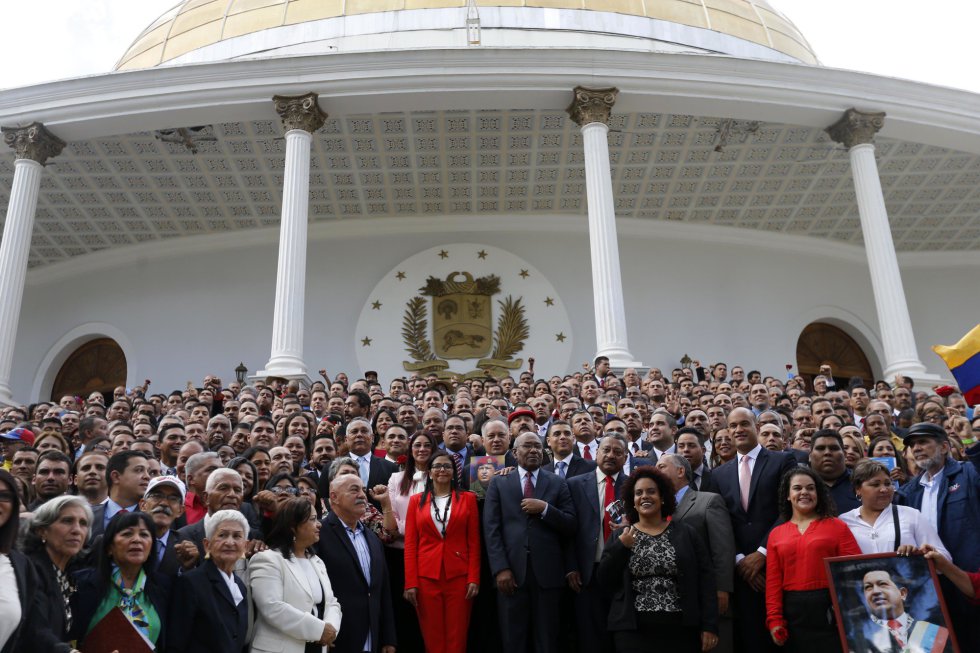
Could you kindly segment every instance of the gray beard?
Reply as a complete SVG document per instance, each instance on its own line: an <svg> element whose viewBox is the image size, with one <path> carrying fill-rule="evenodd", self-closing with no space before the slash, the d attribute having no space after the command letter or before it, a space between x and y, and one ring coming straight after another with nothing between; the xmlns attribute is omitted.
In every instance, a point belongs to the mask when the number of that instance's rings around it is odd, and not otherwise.
<svg viewBox="0 0 980 653"><path fill-rule="evenodd" d="M933 474L943 467L945 463L946 455L939 451L934 457L925 460L920 463L917 463L919 467L931 474Z"/></svg>

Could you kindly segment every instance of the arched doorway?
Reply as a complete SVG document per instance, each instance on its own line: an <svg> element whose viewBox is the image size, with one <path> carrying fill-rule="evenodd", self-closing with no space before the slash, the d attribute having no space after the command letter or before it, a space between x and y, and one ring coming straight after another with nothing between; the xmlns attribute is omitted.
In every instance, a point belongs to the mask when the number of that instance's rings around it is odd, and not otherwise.
<svg viewBox="0 0 980 653"><path fill-rule="evenodd" d="M52 386L52 401L58 401L62 396L69 395L85 397L93 392L102 392L110 401L114 387L125 385L127 377L127 362L122 348L112 338L100 338L84 343L72 352L61 367Z"/></svg>
<svg viewBox="0 0 980 653"><path fill-rule="evenodd" d="M872 388L874 381L874 374L867 357L856 341L839 327L824 322L814 322L805 327L798 340L797 347L797 370L806 379L808 387L812 387L813 377L820 373L820 365L831 365L835 382L839 388L846 388L851 377L860 377L868 388Z"/></svg>

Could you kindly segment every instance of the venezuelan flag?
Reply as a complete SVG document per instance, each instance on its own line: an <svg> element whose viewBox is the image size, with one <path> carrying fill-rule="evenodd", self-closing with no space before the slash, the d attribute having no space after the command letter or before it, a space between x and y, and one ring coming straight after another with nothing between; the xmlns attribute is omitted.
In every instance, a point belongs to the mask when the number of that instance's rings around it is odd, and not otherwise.
<svg viewBox="0 0 980 653"><path fill-rule="evenodd" d="M936 345L932 348L946 363L953 375L967 403L972 406L980 404L980 323L953 346Z"/></svg>

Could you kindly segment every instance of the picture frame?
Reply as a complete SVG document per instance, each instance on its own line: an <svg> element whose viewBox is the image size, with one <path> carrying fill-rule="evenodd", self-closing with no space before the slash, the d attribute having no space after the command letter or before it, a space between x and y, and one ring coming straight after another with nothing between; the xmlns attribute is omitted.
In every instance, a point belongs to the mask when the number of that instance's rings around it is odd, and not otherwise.
<svg viewBox="0 0 980 653"><path fill-rule="evenodd" d="M837 626L843 650L853 653L960 653L933 562L920 555L900 556L893 552L826 558L825 565Z"/></svg>
<svg viewBox="0 0 980 653"><path fill-rule="evenodd" d="M469 489L476 494L479 499L484 498L487 490L495 472L505 467L505 455L497 455L495 456L481 456L471 458L469 465Z"/></svg>

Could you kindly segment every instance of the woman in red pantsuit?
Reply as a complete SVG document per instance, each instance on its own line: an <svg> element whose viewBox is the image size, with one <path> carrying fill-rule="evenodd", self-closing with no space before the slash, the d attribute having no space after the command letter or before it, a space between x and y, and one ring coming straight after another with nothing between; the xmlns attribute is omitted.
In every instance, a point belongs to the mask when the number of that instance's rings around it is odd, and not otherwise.
<svg viewBox="0 0 980 653"><path fill-rule="evenodd" d="M424 491L411 497L406 520L405 543L405 599L416 607L427 653L465 653L472 602L479 590L480 562L479 516L475 494L458 490L455 485L453 460L445 450L433 454L429 462L429 474Z"/></svg>

